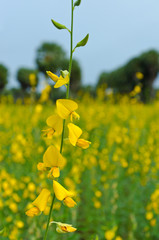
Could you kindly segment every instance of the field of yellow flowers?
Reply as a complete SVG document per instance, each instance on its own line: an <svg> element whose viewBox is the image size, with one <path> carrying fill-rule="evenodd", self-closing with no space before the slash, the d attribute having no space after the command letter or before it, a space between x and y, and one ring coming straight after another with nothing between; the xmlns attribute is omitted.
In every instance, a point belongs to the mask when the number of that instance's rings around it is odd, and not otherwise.
<svg viewBox="0 0 159 240"><path fill-rule="evenodd" d="M75 193L77 206L71 210L67 208L61 208L61 202L57 200L54 205L53 216L53 220L70 223L77 228L77 232L64 235L60 235L54 231L55 226L51 225L48 239L93 240L138 240L148 239L155 240L159 239L159 129L159 103L157 102L150 105L144 105L140 103L123 103L113 104L106 102L86 98L80 102L78 112L81 117L78 124L83 130L83 137L93 143L86 150L76 147L76 151L73 150L73 146L70 145L67 137L64 138L64 149L65 165L61 173L62 177L61 183ZM44 138L42 130L46 128L46 120L49 115L55 111L55 106L52 104L43 105L39 104L35 105L9 104L1 103L0 108L0 233L3 228L0 239L23 240L37 240L42 238L46 225L46 221L49 210L49 205L45 210L44 214L33 218L28 218L25 213L31 203L37 196L42 189L49 185L51 190L52 186L51 183L46 181L45 173L37 171L37 166L38 162L42 161L42 157L47 147L52 143L58 148L60 139L55 136L52 140Z"/></svg>

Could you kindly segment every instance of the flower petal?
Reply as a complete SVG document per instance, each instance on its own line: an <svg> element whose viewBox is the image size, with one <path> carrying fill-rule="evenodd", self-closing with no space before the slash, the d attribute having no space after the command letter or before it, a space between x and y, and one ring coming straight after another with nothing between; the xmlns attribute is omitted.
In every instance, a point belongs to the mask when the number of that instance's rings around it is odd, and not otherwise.
<svg viewBox="0 0 159 240"><path fill-rule="evenodd" d="M37 207L32 207L32 208L26 211L25 214L30 217L33 217L39 215L40 211Z"/></svg>
<svg viewBox="0 0 159 240"><path fill-rule="evenodd" d="M74 207L76 204L76 203L72 198L68 197L67 197L63 200L65 205L70 208Z"/></svg>
<svg viewBox="0 0 159 240"><path fill-rule="evenodd" d="M66 126L68 126L69 132L69 139L70 143L74 146L76 146L77 140L78 142L78 139L81 135L82 134L82 130L77 126L71 123L70 123Z"/></svg>
<svg viewBox="0 0 159 240"><path fill-rule="evenodd" d="M52 223L58 224L57 225L56 231L59 233L62 233L73 232L77 230L77 228L72 227L72 225L64 223L52 221L51 223L50 221L50 225Z"/></svg>
<svg viewBox="0 0 159 240"><path fill-rule="evenodd" d="M68 83L69 81L69 76L68 75L64 78L61 76L59 77L55 85L54 84L54 88L58 88Z"/></svg>
<svg viewBox="0 0 159 240"><path fill-rule="evenodd" d="M54 167L52 171L52 174L54 178L58 178L60 176L60 172L59 167Z"/></svg>
<svg viewBox="0 0 159 240"><path fill-rule="evenodd" d="M50 191L48 189L44 188L39 195L34 201L32 204L37 207L40 211L44 211L45 207L46 209L47 202L50 196Z"/></svg>
<svg viewBox="0 0 159 240"><path fill-rule="evenodd" d="M43 161L45 165L45 167L51 167L49 168L56 167L63 167L64 163L65 165L64 160L62 156L58 150L57 150L55 146L52 145L48 147L43 156Z"/></svg>
<svg viewBox="0 0 159 240"><path fill-rule="evenodd" d="M78 104L72 100L68 99L59 99L56 101L57 111L58 115L63 119L67 119L70 114L78 108Z"/></svg>
<svg viewBox="0 0 159 240"><path fill-rule="evenodd" d="M63 230L63 232L73 232L77 230L78 229L71 226L61 226L61 230Z"/></svg>
<svg viewBox="0 0 159 240"><path fill-rule="evenodd" d="M57 134L61 134L63 129L63 120L58 114L54 114L47 118L46 122L48 126L54 129Z"/></svg>
<svg viewBox="0 0 159 240"><path fill-rule="evenodd" d="M58 78L59 77L50 71L46 71L47 75L55 82L57 82Z"/></svg>
<svg viewBox="0 0 159 240"><path fill-rule="evenodd" d="M84 149L87 149L91 143L91 142L88 141L83 139L78 139L76 144L79 148L80 147Z"/></svg>
<svg viewBox="0 0 159 240"><path fill-rule="evenodd" d="M61 184L54 180L53 181L53 186L54 192L56 196L57 199L61 201L62 201L67 197L72 197L73 195L73 194L65 189Z"/></svg>
<svg viewBox="0 0 159 240"><path fill-rule="evenodd" d="M80 118L79 114L77 114L74 110L71 114L70 118L72 123L74 117L74 119L77 119L79 120Z"/></svg>

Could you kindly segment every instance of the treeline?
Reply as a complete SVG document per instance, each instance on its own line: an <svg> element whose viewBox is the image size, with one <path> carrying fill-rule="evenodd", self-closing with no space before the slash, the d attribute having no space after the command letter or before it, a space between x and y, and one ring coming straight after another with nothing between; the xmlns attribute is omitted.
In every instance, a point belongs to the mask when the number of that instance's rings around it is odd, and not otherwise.
<svg viewBox="0 0 159 240"><path fill-rule="evenodd" d="M139 56L134 58L127 63L123 66L111 72L104 72L100 74L99 78L95 87L91 86L82 86L81 75L82 77L80 65L77 60L73 60L72 71L70 88L73 95L77 94L79 91L84 93L89 92L95 98L97 88L98 89L105 85L105 89L112 89L114 93L126 94L132 92L135 86L139 86L141 90L139 94L140 94L140 100L145 102L150 100L154 96L153 83L156 78L159 71L159 54L156 50L152 50L142 54ZM62 47L57 44L53 43L44 43L37 49L35 63L36 61L36 69L30 69L23 67L19 68L16 75L17 80L20 84L21 88L19 89L14 89L10 90L14 96L21 95L31 92L31 88L32 89L38 86L39 82L39 76L43 75L43 78L48 82L48 77L46 71L51 71L59 76L61 68L64 70L69 68L69 60L65 52ZM0 64L0 91L4 93L4 89L7 85L8 81L9 72L6 66ZM55 99L60 90L58 90L54 95Z"/></svg>
<svg viewBox="0 0 159 240"><path fill-rule="evenodd" d="M115 91L113 92L118 92L122 94L126 93L130 93L134 89L136 85L140 86L141 90L140 96L141 100L145 102L150 100L154 95L153 83L156 78L159 71L159 54L156 50L153 50L146 52L137 57L132 59L128 63L112 72L104 72L100 75L97 86L98 87L106 83L107 87L111 88Z"/></svg>
<svg viewBox="0 0 159 240"><path fill-rule="evenodd" d="M37 49L35 63L36 61L36 69L32 68L32 69L24 67L19 68L16 75L16 79L19 83L20 85L20 89L11 89L9 92L13 93L15 95L24 95L24 93L29 93L33 87L37 87L39 83L40 76L43 75L42 79L45 79L45 83L47 83L48 79L49 79L47 73L46 75L46 71L51 71L56 74L59 75L62 68L64 70L69 68L69 60L67 57L65 52L62 47L57 44L53 43L44 43ZM75 58L72 63L72 72L70 81L71 83L70 85L72 93L76 93L82 87L81 80L82 76L81 72L81 68L78 61ZM7 85L9 76L9 71L6 66L0 64L0 91L4 90Z"/></svg>

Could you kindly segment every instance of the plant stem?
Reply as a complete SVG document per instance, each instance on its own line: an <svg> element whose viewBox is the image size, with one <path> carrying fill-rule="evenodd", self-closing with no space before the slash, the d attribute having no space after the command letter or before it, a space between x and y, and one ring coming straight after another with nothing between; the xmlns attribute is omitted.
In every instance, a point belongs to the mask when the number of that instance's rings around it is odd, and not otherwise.
<svg viewBox="0 0 159 240"><path fill-rule="evenodd" d="M71 29L70 36L71 34L70 38L71 36L70 47L70 53L69 68L69 74L70 76L68 77L71 77L72 64L73 48L73 10L74 12L73 0L70 1L72 1L72 5L71 10L72 10L71 15ZM65 128L65 118L63 121L63 128L61 142L60 153L62 153L63 143L64 134ZM66 95L66 99L70 98L69 97L70 81L69 82L67 86Z"/></svg>
<svg viewBox="0 0 159 240"><path fill-rule="evenodd" d="M47 238L47 236L49 225L52 212L54 202L55 198L55 194L54 193L53 197L50 209L49 213L48 220L45 233L44 240L48 239Z"/></svg>
<svg viewBox="0 0 159 240"><path fill-rule="evenodd" d="M70 46L70 52L69 69L69 77L71 77L72 64L73 48L73 10L74 12L73 0L71 0L71 26L70 39L71 37ZM53 194L53 197L49 213L46 229L44 237L44 240L46 240L47 239L47 235L49 227L50 219L52 214L53 206L55 198L55 194ZM65 129L65 118L63 121L63 129L61 139L60 153L62 154L63 144L64 135ZM70 81L69 82L67 86L66 95L66 99L70 98L69 97Z"/></svg>
<svg viewBox="0 0 159 240"><path fill-rule="evenodd" d="M71 16L71 30L70 35L71 33L70 49L70 54L69 69L69 74L70 76L69 77L71 78L72 62L73 50L73 18L74 14L73 16L74 11L73 0L71 0L72 4L71 11L72 9ZM69 83L67 87L66 98L70 97L69 96L70 82Z"/></svg>

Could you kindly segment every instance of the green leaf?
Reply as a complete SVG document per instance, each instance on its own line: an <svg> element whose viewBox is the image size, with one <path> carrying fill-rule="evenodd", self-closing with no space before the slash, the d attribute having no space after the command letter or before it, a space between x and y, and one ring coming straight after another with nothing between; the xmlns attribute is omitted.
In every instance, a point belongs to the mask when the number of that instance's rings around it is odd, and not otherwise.
<svg viewBox="0 0 159 240"><path fill-rule="evenodd" d="M87 34L84 39L83 39L79 42L77 44L75 48L85 46L87 43L88 42L89 34Z"/></svg>
<svg viewBox="0 0 159 240"><path fill-rule="evenodd" d="M81 4L81 0L77 0L74 4L74 8L76 6L79 6Z"/></svg>
<svg viewBox="0 0 159 240"><path fill-rule="evenodd" d="M0 235L4 235L3 234L5 230L5 228L4 228L0 230Z"/></svg>
<svg viewBox="0 0 159 240"><path fill-rule="evenodd" d="M61 24L57 22L52 19L51 20L53 24L56 28L61 30L62 29L67 29L68 30L66 26Z"/></svg>

